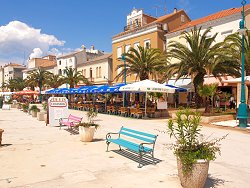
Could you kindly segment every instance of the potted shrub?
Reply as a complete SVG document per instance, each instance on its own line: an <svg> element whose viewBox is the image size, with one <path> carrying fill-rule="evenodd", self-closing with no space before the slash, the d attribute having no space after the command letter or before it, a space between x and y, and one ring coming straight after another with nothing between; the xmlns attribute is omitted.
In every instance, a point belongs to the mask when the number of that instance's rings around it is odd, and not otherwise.
<svg viewBox="0 0 250 188"><path fill-rule="evenodd" d="M3 129L0 129L0 146L1 148L2 136L2 135L4 131Z"/></svg>
<svg viewBox="0 0 250 188"><path fill-rule="evenodd" d="M28 112L29 107L28 104L25 103L23 104L22 105L23 112Z"/></svg>
<svg viewBox="0 0 250 188"><path fill-rule="evenodd" d="M174 137L177 143L173 144L174 154L176 155L177 159L178 176L180 177L181 185L185 188L203 188L205 184L208 174L209 165L209 161L216 159L216 154L220 152L219 142L228 135L223 136L222 138L210 140L210 141L202 139L202 135L200 134L201 128L200 124L201 118L200 114L196 112L192 112L188 109L184 109L176 113L176 118L173 120L169 120L168 125L168 133L170 134L170 138Z"/></svg>
<svg viewBox="0 0 250 188"><path fill-rule="evenodd" d="M87 114L88 122L79 123L78 126L79 128L80 140L84 142L91 142L93 139L95 130L99 127L99 124L94 123L93 119L97 116L97 112L96 112L92 109L89 110Z"/></svg>
<svg viewBox="0 0 250 188"><path fill-rule="evenodd" d="M40 109L36 106L38 105L32 105L29 110L31 113L32 117L37 117L37 112L40 112Z"/></svg>

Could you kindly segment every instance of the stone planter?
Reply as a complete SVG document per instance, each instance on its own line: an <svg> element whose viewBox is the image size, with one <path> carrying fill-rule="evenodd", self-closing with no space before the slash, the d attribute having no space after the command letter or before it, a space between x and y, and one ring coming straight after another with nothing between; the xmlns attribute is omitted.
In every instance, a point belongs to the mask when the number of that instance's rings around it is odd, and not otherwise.
<svg viewBox="0 0 250 188"><path fill-rule="evenodd" d="M40 121L44 121L44 112L37 112L37 120Z"/></svg>
<svg viewBox="0 0 250 188"><path fill-rule="evenodd" d="M203 160L197 160L197 163L194 164L192 172L186 175L183 174L181 161L178 158L177 160L178 176L179 176L181 183L181 185L185 188L203 188L206 182L206 181L208 174L209 165L209 161Z"/></svg>
<svg viewBox="0 0 250 188"><path fill-rule="evenodd" d="M30 111L32 116L33 117L37 117L37 112L35 111Z"/></svg>
<svg viewBox="0 0 250 188"><path fill-rule="evenodd" d="M0 129L0 146L1 148L2 137L4 130L2 129Z"/></svg>
<svg viewBox="0 0 250 188"><path fill-rule="evenodd" d="M89 127L89 128L81 126L79 126L79 128L80 140L84 142L90 142L92 141L94 136L95 128L94 126Z"/></svg>
<svg viewBox="0 0 250 188"><path fill-rule="evenodd" d="M44 113L44 120L46 124L47 122L47 113Z"/></svg>

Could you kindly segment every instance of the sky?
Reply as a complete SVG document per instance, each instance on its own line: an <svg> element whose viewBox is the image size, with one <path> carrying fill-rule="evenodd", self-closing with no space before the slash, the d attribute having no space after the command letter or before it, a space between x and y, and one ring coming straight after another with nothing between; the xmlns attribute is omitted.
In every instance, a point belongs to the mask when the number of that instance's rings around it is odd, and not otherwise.
<svg viewBox="0 0 250 188"><path fill-rule="evenodd" d="M96 49L107 52L112 52L112 36L122 32L126 22L126 16L130 13L133 8L143 9L144 13L157 17L173 12L173 8L184 9L188 15L192 20L200 18L216 12L234 7L241 7L241 0L0 0L0 65L11 62L16 63L25 63L28 58L41 57L49 54L62 55L77 50L84 44L88 49L93 44ZM250 0L247 0L248 5Z"/></svg>

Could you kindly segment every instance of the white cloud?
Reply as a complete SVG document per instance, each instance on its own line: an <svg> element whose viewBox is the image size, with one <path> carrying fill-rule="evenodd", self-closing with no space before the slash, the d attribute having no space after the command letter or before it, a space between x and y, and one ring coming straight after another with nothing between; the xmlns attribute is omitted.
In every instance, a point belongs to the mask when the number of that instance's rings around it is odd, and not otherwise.
<svg viewBox="0 0 250 188"><path fill-rule="evenodd" d="M37 29L30 26L25 23L18 21L12 21L7 24L8 25L2 26L0 26L0 53L1 59L5 59L7 61L12 61L12 59L22 58L27 57L30 53L32 56L37 54L33 54L43 52L40 56L45 54L49 51L50 47L57 46L63 46L65 42L57 39L54 35L50 35L42 33L41 34L41 29ZM40 52L38 52L38 49L40 49Z"/></svg>
<svg viewBox="0 0 250 188"><path fill-rule="evenodd" d="M43 53L43 51L39 48L34 48L32 53L31 53L29 57L30 59L35 58L37 58L42 57Z"/></svg>

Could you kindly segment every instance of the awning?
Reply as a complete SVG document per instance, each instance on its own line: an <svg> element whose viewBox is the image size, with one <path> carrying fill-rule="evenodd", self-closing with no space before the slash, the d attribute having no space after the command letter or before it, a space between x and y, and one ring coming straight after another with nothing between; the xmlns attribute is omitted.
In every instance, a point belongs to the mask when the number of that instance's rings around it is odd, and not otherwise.
<svg viewBox="0 0 250 188"><path fill-rule="evenodd" d="M175 86L167 84L165 85L172 88L174 88L176 91L181 92L187 92L188 89Z"/></svg>
<svg viewBox="0 0 250 188"><path fill-rule="evenodd" d="M180 87L186 89L193 89L191 78L185 78L181 79L177 79L179 80L171 79L166 83L169 85L175 86L176 87Z"/></svg>

